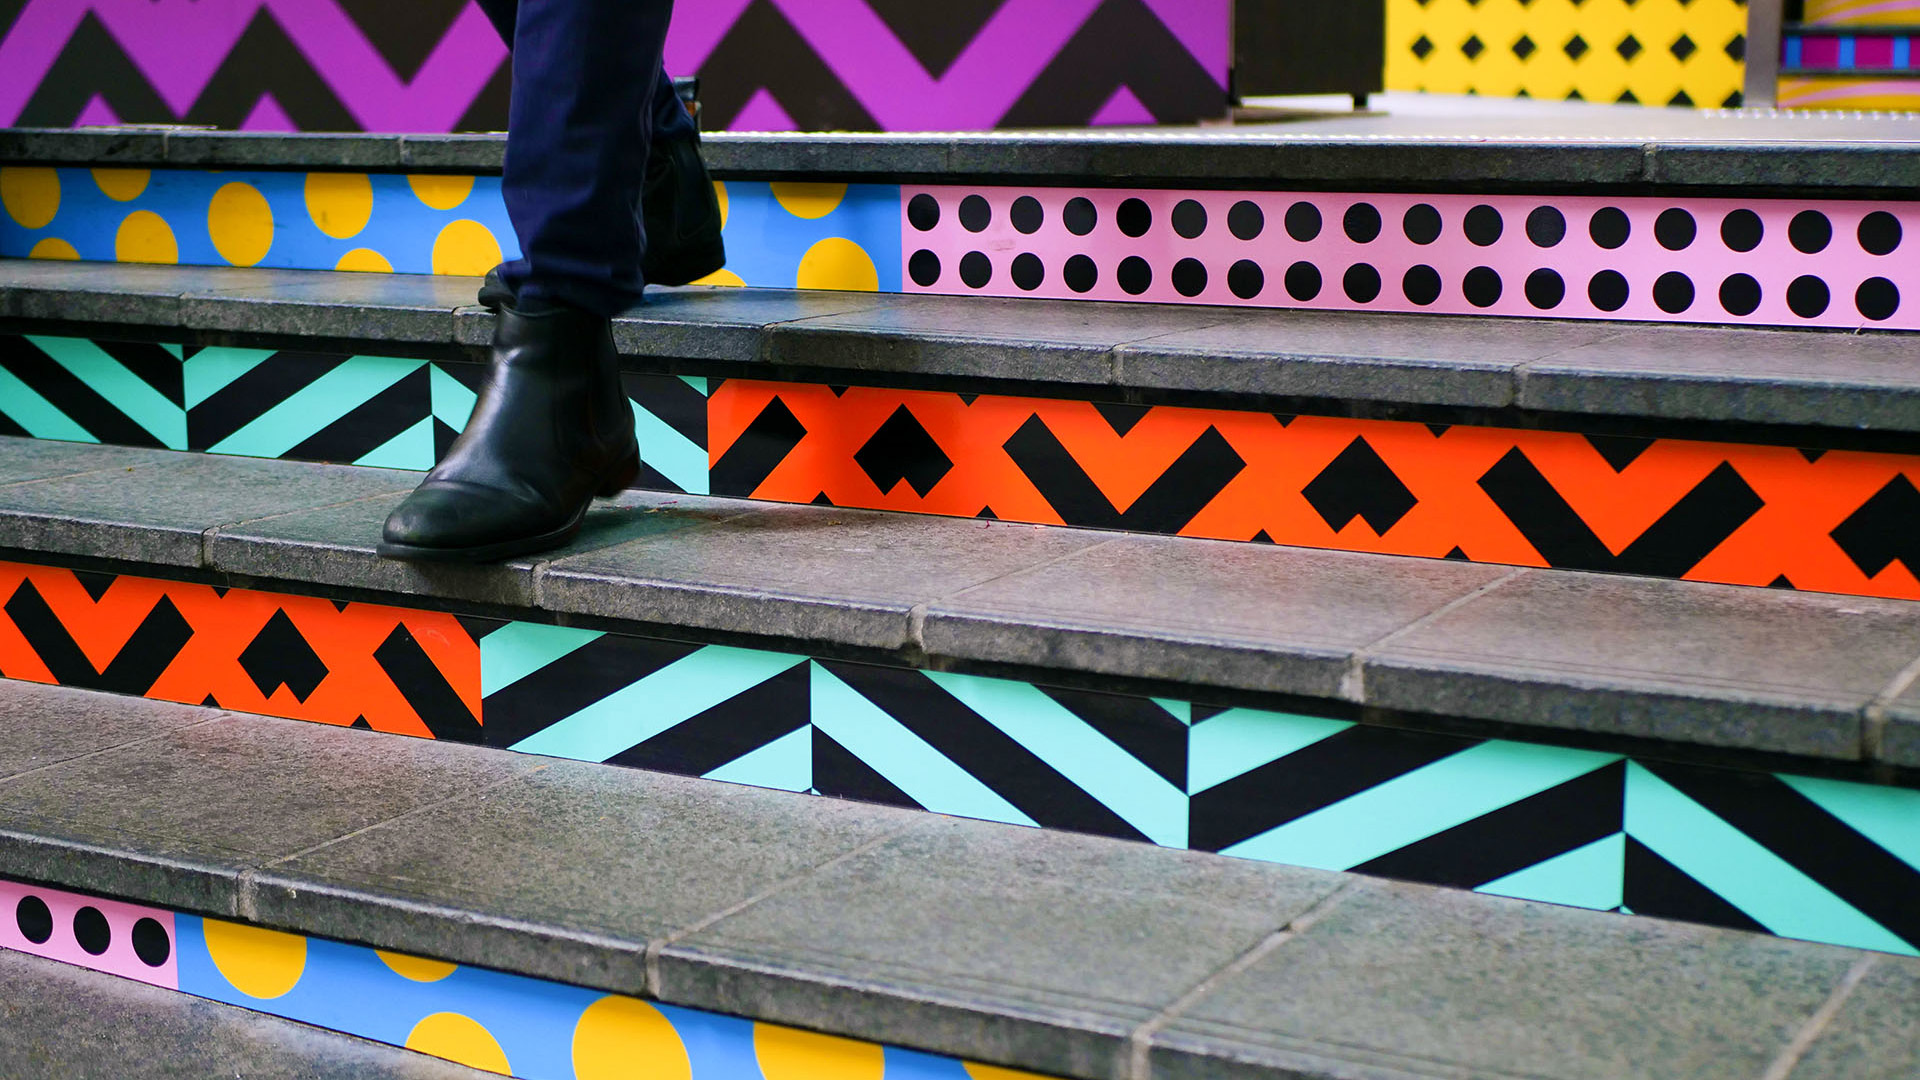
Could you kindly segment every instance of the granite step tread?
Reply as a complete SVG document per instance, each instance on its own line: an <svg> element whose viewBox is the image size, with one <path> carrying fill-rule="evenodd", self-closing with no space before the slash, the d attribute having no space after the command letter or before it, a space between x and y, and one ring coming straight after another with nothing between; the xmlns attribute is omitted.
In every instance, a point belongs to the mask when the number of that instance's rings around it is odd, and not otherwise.
<svg viewBox="0 0 1920 1080"><path fill-rule="evenodd" d="M0 1005L0 1074L15 1080L67 1080L74 1077L110 1076L130 1080L223 1076L294 1080L476 1080L490 1074L417 1053L37 957L0 949L0 982L8 991Z"/></svg>
<svg viewBox="0 0 1920 1080"><path fill-rule="evenodd" d="M1084 1080L1320 1078L1906 1076L1920 1060L1920 1040L1903 1012L1920 982L1920 960L1750 934L651 773L16 682L0 684L0 875L664 1001Z"/></svg>
<svg viewBox="0 0 1920 1080"><path fill-rule="evenodd" d="M410 564L377 557L379 525L420 476L393 470L0 438L0 548L37 561L107 560L145 572L209 574L240 582L554 621L628 627L638 632L943 669L1178 687L1201 700L1223 694L1340 701L1392 717L1441 717L1688 747L1755 752L1874 767L1920 767L1920 603L1644 578L636 491L596 505L572 546L540 557L481 567Z"/></svg>
<svg viewBox="0 0 1920 1080"><path fill-rule="evenodd" d="M1129 393L1375 404L1699 424L1731 424L1909 435L1920 433L1920 351L1907 336L1498 318L1254 309L788 290L691 287L659 290L615 323L615 342L637 367L780 378L795 371L850 372L867 379L927 381L979 391L985 379L1017 387L1066 386ZM476 282L468 277L0 260L0 318L212 336L244 334L404 346L481 347L490 342L494 315L473 304Z"/></svg>

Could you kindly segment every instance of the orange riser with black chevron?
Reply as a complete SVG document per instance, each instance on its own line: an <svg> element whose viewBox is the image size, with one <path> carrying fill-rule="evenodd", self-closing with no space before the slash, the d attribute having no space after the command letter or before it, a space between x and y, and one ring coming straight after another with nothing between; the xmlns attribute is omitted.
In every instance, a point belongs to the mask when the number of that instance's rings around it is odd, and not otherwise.
<svg viewBox="0 0 1920 1080"><path fill-rule="evenodd" d="M715 388L709 404L709 449L715 493L782 501L1161 532L1190 536L1519 565L1619 571L1704 581L1920 599L1912 537L1920 523L1920 456L1462 426L1160 406L1103 406L1081 401L730 380ZM735 468L741 458L757 459L759 467Z"/></svg>
<svg viewBox="0 0 1920 1080"><path fill-rule="evenodd" d="M452 615L249 590L0 562L0 677L100 689L164 700L411 735L480 742L480 663L478 646L468 630Z"/></svg>

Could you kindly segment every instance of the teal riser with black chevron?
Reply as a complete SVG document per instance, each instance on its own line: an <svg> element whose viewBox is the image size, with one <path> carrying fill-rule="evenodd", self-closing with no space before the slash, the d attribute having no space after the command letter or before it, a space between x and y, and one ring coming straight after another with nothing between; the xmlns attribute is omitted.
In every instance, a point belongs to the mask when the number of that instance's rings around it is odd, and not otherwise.
<svg viewBox="0 0 1920 1080"><path fill-rule="evenodd" d="M1356 871L1577 906L1686 919L1838 944L1920 955L1920 791L1816 778L1683 766L1581 749L1389 729L1335 718L1046 687L1012 680L860 664L725 646L705 646L515 621L480 632L484 727L491 745L1026 825L1091 832L1311 867Z"/></svg>

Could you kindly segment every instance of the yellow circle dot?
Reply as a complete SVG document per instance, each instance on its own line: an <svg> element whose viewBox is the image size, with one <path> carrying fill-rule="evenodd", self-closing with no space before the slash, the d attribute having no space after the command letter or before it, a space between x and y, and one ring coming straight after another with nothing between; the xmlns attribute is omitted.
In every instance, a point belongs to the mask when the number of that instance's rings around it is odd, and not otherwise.
<svg viewBox="0 0 1920 1080"><path fill-rule="evenodd" d="M29 253L29 258L36 259L61 260L71 261L80 259L77 249L67 241L53 237L47 237L36 243Z"/></svg>
<svg viewBox="0 0 1920 1080"><path fill-rule="evenodd" d="M307 940L301 936L248 925L204 918L203 933L209 954L219 972L240 992L256 999L276 999L291 991L303 975L307 956Z"/></svg>
<svg viewBox="0 0 1920 1080"><path fill-rule="evenodd" d="M576 1024L572 1044L572 1059L577 1080L629 1080L645 1076L649 1080L691 1080L692 1066L683 1042L670 1021L654 1006L630 997L610 995L590 1004Z"/></svg>
<svg viewBox="0 0 1920 1080"><path fill-rule="evenodd" d="M480 277L502 261L501 248L494 236L484 225L469 219L460 219L450 223L442 229L435 241L432 253L432 273Z"/></svg>
<svg viewBox="0 0 1920 1080"><path fill-rule="evenodd" d="M722 230L724 230L730 211L730 197L726 185L723 181L713 181L713 186L720 213Z"/></svg>
<svg viewBox="0 0 1920 1080"><path fill-rule="evenodd" d="M815 219L828 215L841 204L849 187L843 183L776 182L770 185L776 199L783 208L800 218Z"/></svg>
<svg viewBox="0 0 1920 1080"><path fill-rule="evenodd" d="M42 167L0 167L0 204L19 225L29 229L38 229L51 223L58 211L61 195L60 181L55 169Z"/></svg>
<svg viewBox="0 0 1920 1080"><path fill-rule="evenodd" d="M269 253L274 237L274 222L271 208L263 194L251 185L236 181L223 185L212 198L208 213L208 229L215 248L226 261L235 266L248 267L258 264Z"/></svg>
<svg viewBox="0 0 1920 1080"><path fill-rule="evenodd" d="M697 280L691 284L713 286L725 286L738 287L743 286L747 283L737 274L729 270L721 269Z"/></svg>
<svg viewBox="0 0 1920 1080"><path fill-rule="evenodd" d="M452 210L468 198L475 184L475 178L471 176L427 175L408 175L407 180L416 197L428 207L439 210Z"/></svg>
<svg viewBox="0 0 1920 1080"><path fill-rule="evenodd" d="M884 1051L880 1045L764 1023L756 1023L754 1033L755 1056L765 1080L880 1080L884 1071Z"/></svg>
<svg viewBox="0 0 1920 1080"><path fill-rule="evenodd" d="M165 220L152 211L140 210L129 214L122 222L117 231L115 241L115 256L118 261L125 262L174 264L178 262L178 245L172 230Z"/></svg>
<svg viewBox="0 0 1920 1080"><path fill-rule="evenodd" d="M380 252L365 248L356 248L341 256L334 269L345 271L380 272L390 273L394 270L391 264Z"/></svg>
<svg viewBox="0 0 1920 1080"><path fill-rule="evenodd" d="M423 983L437 982L451 975L459 967L455 963L412 956L407 954L375 949L376 954L387 967L408 980Z"/></svg>
<svg viewBox="0 0 1920 1080"><path fill-rule="evenodd" d="M467 1016L449 1011L428 1015L414 1026L404 1044L406 1048L485 1071L503 1075L511 1075L510 1063L498 1042L484 1026Z"/></svg>
<svg viewBox="0 0 1920 1080"><path fill-rule="evenodd" d="M308 173L304 186L304 198L309 215L321 232L336 239L345 239L356 235L366 228L372 215L374 198L369 175L354 173Z"/></svg>
<svg viewBox="0 0 1920 1080"><path fill-rule="evenodd" d="M105 169L97 168L92 170L92 176L99 189L112 200L124 202L133 200L143 193L150 182L151 171L143 169Z"/></svg>
<svg viewBox="0 0 1920 1080"><path fill-rule="evenodd" d="M878 291L878 272L871 258L857 243L842 237L830 237L816 243L805 253L800 261L796 277L797 288L861 291Z"/></svg>

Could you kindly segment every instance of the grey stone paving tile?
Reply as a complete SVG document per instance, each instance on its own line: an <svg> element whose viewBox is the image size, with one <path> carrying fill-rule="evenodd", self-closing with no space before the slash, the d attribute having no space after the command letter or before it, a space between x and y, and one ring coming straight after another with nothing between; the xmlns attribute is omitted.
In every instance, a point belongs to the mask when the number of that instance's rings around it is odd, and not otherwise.
<svg viewBox="0 0 1920 1080"><path fill-rule="evenodd" d="M181 323L192 328L306 336L442 343L454 340L453 313L458 308L473 304L480 279L430 275L308 272L304 279L236 288L186 290L181 302Z"/></svg>
<svg viewBox="0 0 1920 1080"><path fill-rule="evenodd" d="M1788 1074L1791 1080L1907 1080L1920 1075L1920 960L1881 956Z"/></svg>
<svg viewBox="0 0 1920 1080"><path fill-rule="evenodd" d="M1908 688L1887 706L1878 759L1900 766L1920 767L1920 684Z"/></svg>
<svg viewBox="0 0 1920 1080"><path fill-rule="evenodd" d="M146 702L131 710L123 696L8 679L0 681L0 778L12 777L39 768L170 732L219 717L220 713L198 707L164 702Z"/></svg>
<svg viewBox="0 0 1920 1080"><path fill-rule="evenodd" d="M206 531L220 525L410 489L418 479L416 473L267 459L178 454L154 463L0 488L0 545L39 552L111 558L173 566L201 566Z"/></svg>
<svg viewBox="0 0 1920 1080"><path fill-rule="evenodd" d="M390 170L401 165L401 141L391 135L351 133L308 133L294 134L267 132L197 131L168 133L166 144L167 164L176 167L244 167Z"/></svg>
<svg viewBox="0 0 1920 1080"><path fill-rule="evenodd" d="M911 614L914 606L1103 541L1104 534L978 520L800 506L777 506L694 530L683 530L555 562L541 576L542 605L552 610L665 624L888 649L904 648L911 641Z"/></svg>
<svg viewBox="0 0 1920 1080"><path fill-rule="evenodd" d="M589 510L579 535L564 548L495 564L412 562L382 558L375 552L386 517L406 496L398 490L374 498L244 522L221 528L208 542L210 566L231 573L412 595L526 607L536 607L535 568L540 564L726 519L757 509L753 503L657 492L629 491L614 499L597 500ZM420 474L395 474L402 484L414 483Z"/></svg>
<svg viewBox="0 0 1920 1080"><path fill-rule="evenodd" d="M125 468L129 466L153 464L174 460L173 455L166 451L44 439L0 436L0 488L14 484L27 483L90 472ZM0 505L5 505L6 495L0 495Z"/></svg>
<svg viewBox="0 0 1920 1080"><path fill-rule="evenodd" d="M1510 572L1509 568L1131 534L1052 563L933 602L925 614L924 645L932 655L1182 681L1212 686L1336 697L1354 652Z"/></svg>
<svg viewBox="0 0 1920 1080"><path fill-rule="evenodd" d="M0 161L44 166L71 163L105 166L118 164L133 166L161 164L164 160L165 133L157 129L121 128L66 129L0 128Z"/></svg>
<svg viewBox="0 0 1920 1080"><path fill-rule="evenodd" d="M1835 759L1857 759L1862 753L1863 710L1920 651L1920 607L1909 602L1560 571L1533 570L1381 647L1366 658L1363 674L1367 704L1451 715Z"/></svg>
<svg viewBox="0 0 1920 1080"><path fill-rule="evenodd" d="M1273 1076L1553 1077L1557 1080L1607 1080L1628 1076L1660 1080L1753 1080L1823 1002L1857 953L1758 935L1379 881L1359 887L1295 938L1219 984L1154 1037L1150 1062L1155 1080Z"/></svg>
<svg viewBox="0 0 1920 1080"><path fill-rule="evenodd" d="M254 917L269 924L631 994L642 991L644 947L898 829L912 813L810 796L527 755L520 759L550 766L524 778L363 833L257 873L249 899Z"/></svg>
<svg viewBox="0 0 1920 1080"><path fill-rule="evenodd" d="M662 997L672 1001L1073 1076L1123 1076L1125 1035L1337 889L1345 876L1060 832L920 815L911 830L665 948L660 959Z"/></svg>
<svg viewBox="0 0 1920 1080"><path fill-rule="evenodd" d="M179 296L183 288L180 267L13 259L0 260L0 317L144 324L170 328L179 324Z"/></svg>
<svg viewBox="0 0 1920 1080"><path fill-rule="evenodd" d="M239 874L421 807L474 791L540 767L537 757L492 753L475 746L358 731L345 738L321 724L230 714L221 719L0 782L0 876L57 882L66 887L214 914L236 914Z"/></svg>
<svg viewBox="0 0 1920 1080"><path fill-rule="evenodd" d="M708 287L648 290L643 304L614 321L614 341L622 355L749 362L760 360L765 328L779 323L872 310L896 302L897 298L865 293Z"/></svg>
<svg viewBox="0 0 1920 1080"><path fill-rule="evenodd" d="M504 162L505 137L503 133L407 134L397 138L402 164L408 168L438 169L487 175L500 175Z"/></svg>
<svg viewBox="0 0 1920 1080"><path fill-rule="evenodd" d="M0 982L10 990L0 1001L0 1073L12 1080L70 1080L77 1077L114 1077L123 1080L172 1080L189 1077L242 1076L255 1080L477 1080L490 1074L429 1056L134 981L20 953L0 952Z"/></svg>

